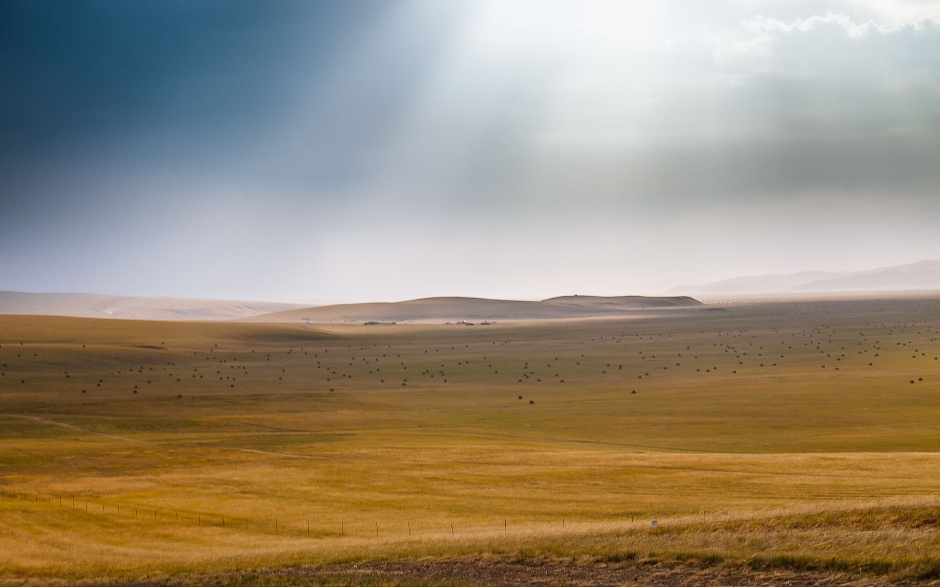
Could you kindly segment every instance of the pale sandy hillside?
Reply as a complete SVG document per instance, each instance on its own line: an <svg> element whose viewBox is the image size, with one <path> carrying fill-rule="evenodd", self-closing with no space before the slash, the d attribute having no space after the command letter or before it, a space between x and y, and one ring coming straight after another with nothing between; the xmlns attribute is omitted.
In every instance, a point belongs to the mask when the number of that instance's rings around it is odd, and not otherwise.
<svg viewBox="0 0 940 587"><path fill-rule="evenodd" d="M650 297L632 296L610 297L584 296L567 296L538 301L522 301L456 297L437 297L390 303L343 304L291 310L250 318L251 321L268 322L302 322L306 320L319 323L336 322L446 322L471 321L477 323L484 321L583 318L635 314L642 311L659 311L678 308L691 308L701 306L701 302L689 297Z"/></svg>
<svg viewBox="0 0 940 587"><path fill-rule="evenodd" d="M46 293L0 292L0 314L31 315L44 315L74 317L135 319L144 320L233 320L300 307L296 304L244 301L173 298L152 298L72 293Z"/></svg>

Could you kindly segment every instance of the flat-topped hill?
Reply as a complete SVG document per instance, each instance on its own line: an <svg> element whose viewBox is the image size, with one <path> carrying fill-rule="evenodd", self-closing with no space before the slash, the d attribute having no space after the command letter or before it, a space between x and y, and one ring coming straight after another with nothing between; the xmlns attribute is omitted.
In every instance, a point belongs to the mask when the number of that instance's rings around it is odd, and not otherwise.
<svg viewBox="0 0 940 587"><path fill-rule="evenodd" d="M499 300L493 299L461 297L437 297L387 303L368 303L332 305L277 312L249 318L253 322L410 322L526 320L605 317L634 314L641 311L657 311L671 309L700 307L702 303L688 296L670 297L620 296L612 297L575 295L552 298L540 301Z"/></svg>

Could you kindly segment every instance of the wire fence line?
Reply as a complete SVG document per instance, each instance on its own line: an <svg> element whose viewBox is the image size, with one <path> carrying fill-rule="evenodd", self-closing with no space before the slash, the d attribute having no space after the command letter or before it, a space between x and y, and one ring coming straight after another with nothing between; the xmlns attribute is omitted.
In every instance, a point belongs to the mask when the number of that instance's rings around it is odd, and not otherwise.
<svg viewBox="0 0 940 587"><path fill-rule="evenodd" d="M306 517L277 515L268 516L246 515L233 515L229 513L168 508L92 496L74 495L50 495L5 487L0 489L0 499L19 501L25 505L46 506L71 510L90 515L120 516L123 520L135 520L148 524L189 526L272 533L302 537L324 538L397 536L402 537L449 534L453 535L495 531L508 532L532 527L533 521L513 524L505 516L490 523L474 522L464 523L443 519L434 523L418 523L406 519L396 523L376 521L355 520L324 523L315 516ZM573 520L562 518L556 521L540 521L538 525L550 525L559 529L573 529ZM631 522L637 517L630 516Z"/></svg>

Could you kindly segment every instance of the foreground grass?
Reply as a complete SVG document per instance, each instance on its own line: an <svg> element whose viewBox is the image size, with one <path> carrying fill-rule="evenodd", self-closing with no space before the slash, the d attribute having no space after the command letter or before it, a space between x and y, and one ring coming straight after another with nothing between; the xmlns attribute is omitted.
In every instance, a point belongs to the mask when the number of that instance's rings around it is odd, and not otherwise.
<svg viewBox="0 0 940 587"><path fill-rule="evenodd" d="M463 327L272 326L249 324L190 324L0 317L0 575L10 581L163 576L208 572L218 573L367 559L466 556L582 558L595 561L688 561L765 568L812 569L926 579L937 576L940 475L940 402L940 302L920 300L736 307L722 312L678 312L640 319Z"/></svg>
<svg viewBox="0 0 940 587"><path fill-rule="evenodd" d="M894 580L940 580L940 567L937 506L911 502L815 508L761 515L692 516L663 519L656 531L646 523L612 522L570 523L563 527L533 524L519 529L426 533L419 536L405 536L309 538L285 535L263 537L247 532L224 532L219 528L151 528L147 531L114 522L97 525L97 533L106 530L109 537L85 548L68 539L66 525L50 523L38 538L34 533L19 536L65 557L58 568L44 564L39 569L16 569L5 573L5 578L42 580L100 578L118 582L146 577L187 582L189 577L267 572L278 569L341 564L350 566L361 561L380 560L474 557L483 560L571 560L579 564L634 563L640 564L683 563L730 566L755 570L779 569L833 573L883 575ZM13 517L19 525L35 525L36 517ZM27 549L13 547L21 556L30 554Z"/></svg>

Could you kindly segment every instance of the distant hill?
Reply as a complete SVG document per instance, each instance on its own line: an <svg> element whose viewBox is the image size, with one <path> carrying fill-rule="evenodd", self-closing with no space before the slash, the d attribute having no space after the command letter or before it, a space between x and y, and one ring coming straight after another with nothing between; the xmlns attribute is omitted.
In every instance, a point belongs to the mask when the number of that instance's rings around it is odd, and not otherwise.
<svg viewBox="0 0 940 587"><path fill-rule="evenodd" d="M45 315L75 317L156 320L232 320L304 306L299 304L241 301L172 298L154 298L72 293L35 293L0 291L0 314Z"/></svg>
<svg viewBox="0 0 940 587"><path fill-rule="evenodd" d="M632 296L610 297L584 296L565 296L539 301L523 301L457 297L437 297L390 303L343 304L292 310L254 317L249 321L266 322L300 322L306 320L319 323L332 322L444 322L582 318L626 315L643 311L658 311L676 308L688 308L702 306L701 302L690 297L650 297Z"/></svg>
<svg viewBox="0 0 940 587"><path fill-rule="evenodd" d="M816 293L881 292L891 291L940 290L940 261L926 260L915 263L855 272L833 272L811 271L781 275L745 276L705 284L681 286L669 290L667 294L710 295L739 295L795 293L801 294Z"/></svg>

